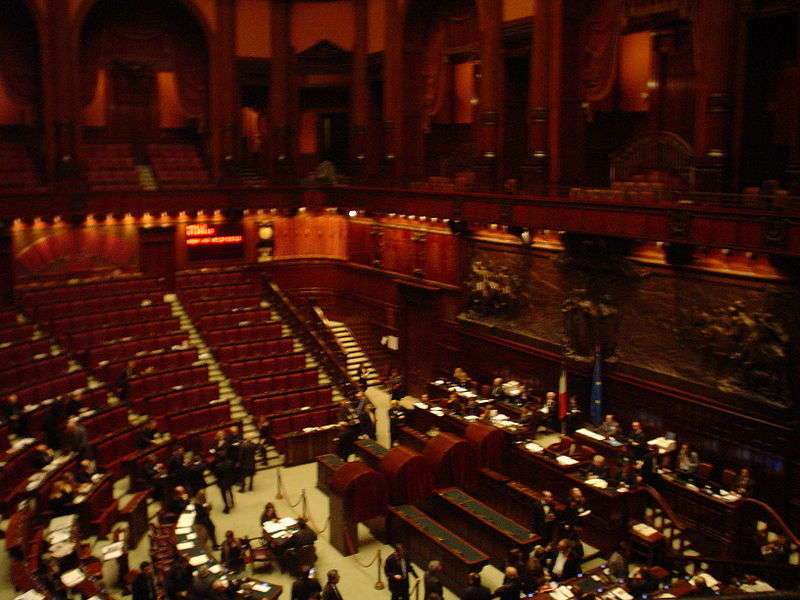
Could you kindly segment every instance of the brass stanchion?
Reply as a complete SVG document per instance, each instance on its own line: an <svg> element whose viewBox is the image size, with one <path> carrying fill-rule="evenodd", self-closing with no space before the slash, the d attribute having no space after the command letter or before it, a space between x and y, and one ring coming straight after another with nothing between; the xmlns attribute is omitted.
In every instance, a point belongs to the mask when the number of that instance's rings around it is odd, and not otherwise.
<svg viewBox="0 0 800 600"><path fill-rule="evenodd" d="M281 468L279 465L276 470L277 476L277 492L275 498L278 499L282 499L283 495L281 490L282 488L282 483Z"/></svg>
<svg viewBox="0 0 800 600"><path fill-rule="evenodd" d="M308 520L308 506L307 501L306 492L305 488L301 490L301 501L302 505L301 510L301 515L304 519Z"/></svg>
<svg viewBox="0 0 800 600"><path fill-rule="evenodd" d="M382 560L381 551L379 547L377 554L377 565L378 577L376 582L373 587L377 590L382 590L385 586L382 580Z"/></svg>

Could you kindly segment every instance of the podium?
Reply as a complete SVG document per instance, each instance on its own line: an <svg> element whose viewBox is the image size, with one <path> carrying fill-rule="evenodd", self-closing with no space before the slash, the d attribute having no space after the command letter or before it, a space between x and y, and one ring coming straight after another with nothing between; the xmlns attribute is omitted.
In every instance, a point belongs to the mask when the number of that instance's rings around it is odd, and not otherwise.
<svg viewBox="0 0 800 600"><path fill-rule="evenodd" d="M405 446L395 446L383 457L380 463L381 471L385 474L388 481L390 493L390 501L391 505L416 504L423 501L429 497L433 489L433 475L429 464L421 454Z"/></svg>
<svg viewBox="0 0 800 600"><path fill-rule="evenodd" d="M462 438L449 433L440 433L427 442L423 455L425 459L430 465L433 472L435 488L456 487L464 489L473 489L477 481L477 458L474 446Z"/></svg>
<svg viewBox="0 0 800 600"><path fill-rule="evenodd" d="M504 450L506 446L507 439L503 431L491 425L484 423L471 423L466 428L464 434L465 439L474 445L478 452L479 466L482 468L487 468L496 471L502 471L502 463Z"/></svg>
<svg viewBox="0 0 800 600"><path fill-rule="evenodd" d="M330 543L345 556L355 553L358 545L357 524L364 521L371 530L380 528L382 530L388 502L388 495L386 479L384 475L370 468L360 461L344 463L333 472L328 481L329 494L330 534Z"/></svg>

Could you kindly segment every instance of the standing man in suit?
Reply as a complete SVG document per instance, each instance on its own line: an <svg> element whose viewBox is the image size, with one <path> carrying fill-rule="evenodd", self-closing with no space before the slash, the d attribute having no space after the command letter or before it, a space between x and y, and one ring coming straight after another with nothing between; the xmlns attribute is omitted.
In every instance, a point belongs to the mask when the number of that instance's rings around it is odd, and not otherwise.
<svg viewBox="0 0 800 600"><path fill-rule="evenodd" d="M88 434L86 429L77 419L73 418L68 421L65 429L64 442L65 450L76 453L79 459L92 458L92 452L88 440Z"/></svg>
<svg viewBox="0 0 800 600"><path fill-rule="evenodd" d="M460 600L491 600L492 596L491 591L487 587L482 585L480 575L477 573L469 573L468 578L469 585L464 589L460 597Z"/></svg>
<svg viewBox="0 0 800 600"><path fill-rule="evenodd" d="M132 600L156 600L158 595L151 565L149 562L145 561L140 564L140 570L134 579L132 585Z"/></svg>
<svg viewBox="0 0 800 600"><path fill-rule="evenodd" d="M548 490L543 490L541 498L533 504L532 517L532 530L542 536L544 543L547 544L551 542L553 538L557 521L556 507L554 498L552 492Z"/></svg>
<svg viewBox="0 0 800 600"><path fill-rule="evenodd" d="M340 579L339 573L335 568L327 572L327 581L322 591L321 600L343 600L337 586Z"/></svg>
<svg viewBox="0 0 800 600"><path fill-rule="evenodd" d="M409 600L409 574L413 574L416 579L419 578L410 561L407 557L403 544L396 544L394 553L387 557L384 567L384 571L387 579L391 596L391 600Z"/></svg>
<svg viewBox="0 0 800 600"><path fill-rule="evenodd" d="M441 561L434 560L429 562L427 571L424 575L423 581L424 583L424 600L430 600L436 597L443 598L443 585L439 576L442 569Z"/></svg>
<svg viewBox="0 0 800 600"><path fill-rule="evenodd" d="M240 487L239 492L244 493L248 487L247 483L249 478L249 490L253 491L253 482L256 471L256 454L259 447L250 439L244 439L239 446L239 455L238 468L240 480L239 481Z"/></svg>

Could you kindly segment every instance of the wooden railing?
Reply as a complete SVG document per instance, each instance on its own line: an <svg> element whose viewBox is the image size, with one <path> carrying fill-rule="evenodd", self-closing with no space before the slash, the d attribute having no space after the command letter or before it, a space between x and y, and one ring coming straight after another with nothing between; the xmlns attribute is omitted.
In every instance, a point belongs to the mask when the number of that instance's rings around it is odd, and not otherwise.
<svg viewBox="0 0 800 600"><path fill-rule="evenodd" d="M331 341L333 334L315 311L304 311L309 314L303 314L276 285L265 277L263 281L262 292L271 306L292 329L306 348L323 368L335 386L339 388L340 392L349 399L355 398L356 389L347 372L346 357L337 343Z"/></svg>
<svg viewBox="0 0 800 600"><path fill-rule="evenodd" d="M669 568L673 573L680 573L684 576L689 574L686 570L687 565L693 566L692 573L707 572L720 581L730 582L746 575L753 575L764 579L779 589L793 589L800 580L800 569L795 565L770 563L765 561L752 561L732 559L724 559L699 555L692 556L667 553L662 560L664 566Z"/></svg>

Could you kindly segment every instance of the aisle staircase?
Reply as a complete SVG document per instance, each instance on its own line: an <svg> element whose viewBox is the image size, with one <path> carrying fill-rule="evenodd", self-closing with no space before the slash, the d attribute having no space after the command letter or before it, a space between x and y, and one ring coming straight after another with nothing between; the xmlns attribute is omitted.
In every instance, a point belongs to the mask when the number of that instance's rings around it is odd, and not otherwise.
<svg viewBox="0 0 800 600"><path fill-rule="evenodd" d="M150 191L154 191L158 189L158 185L153 171L151 167L147 165L137 165L136 169L139 179L139 183L143 190Z"/></svg>
<svg viewBox="0 0 800 600"><path fill-rule="evenodd" d="M373 386L380 385L380 381L379 376L366 354L362 350L358 342L344 323L332 321L326 321L346 355L348 375L353 379L356 375L359 366L363 366L367 369L368 377L367 376L368 386Z"/></svg>

